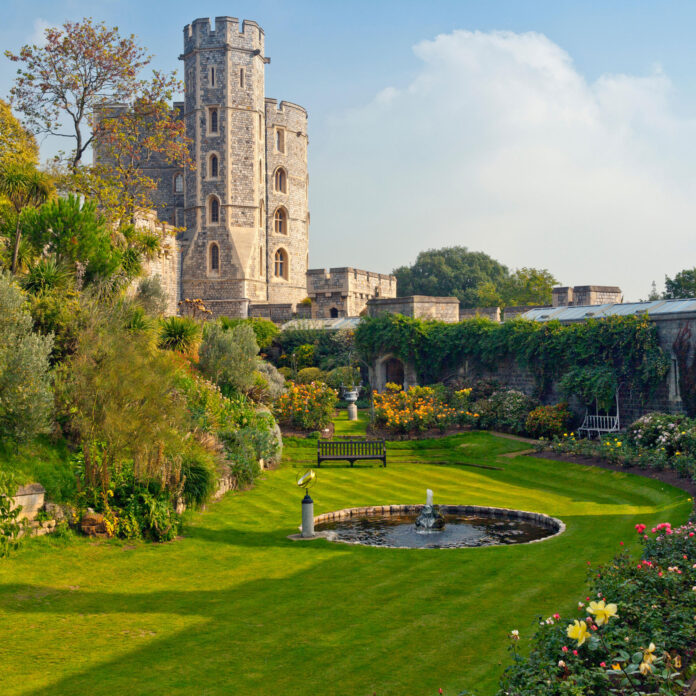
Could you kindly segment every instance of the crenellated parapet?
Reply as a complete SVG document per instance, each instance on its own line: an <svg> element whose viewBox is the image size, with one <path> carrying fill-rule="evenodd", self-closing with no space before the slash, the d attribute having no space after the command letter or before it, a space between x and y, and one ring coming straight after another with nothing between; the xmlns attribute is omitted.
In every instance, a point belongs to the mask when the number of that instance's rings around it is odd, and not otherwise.
<svg viewBox="0 0 696 696"><path fill-rule="evenodd" d="M197 50L207 50L218 47L225 47L257 53L264 56L264 31L256 22L247 20L241 21L234 17L220 16L215 18L212 28L210 18L199 18L184 27L184 55Z"/></svg>

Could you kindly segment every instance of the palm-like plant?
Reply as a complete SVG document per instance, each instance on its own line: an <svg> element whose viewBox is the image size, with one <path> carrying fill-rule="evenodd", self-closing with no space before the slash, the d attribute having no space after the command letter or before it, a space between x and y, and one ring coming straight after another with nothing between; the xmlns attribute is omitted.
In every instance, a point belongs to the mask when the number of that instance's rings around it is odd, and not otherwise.
<svg viewBox="0 0 696 696"><path fill-rule="evenodd" d="M159 340L159 347L185 354L191 354L195 353L201 338L201 329L198 323L193 319L188 317L172 316L162 320L161 324Z"/></svg>
<svg viewBox="0 0 696 696"><path fill-rule="evenodd" d="M70 279L71 275L67 269L57 263L55 259L50 258L41 258L29 266L27 274L22 278L21 283L22 287L32 294L37 295L59 288L66 286Z"/></svg>
<svg viewBox="0 0 696 696"><path fill-rule="evenodd" d="M0 172L0 195L4 196L9 200L17 215L17 219L11 266L11 273L16 273L21 237L21 212L27 207L38 207L48 199L53 190L52 181L48 175L36 169L33 165L26 163L9 163Z"/></svg>

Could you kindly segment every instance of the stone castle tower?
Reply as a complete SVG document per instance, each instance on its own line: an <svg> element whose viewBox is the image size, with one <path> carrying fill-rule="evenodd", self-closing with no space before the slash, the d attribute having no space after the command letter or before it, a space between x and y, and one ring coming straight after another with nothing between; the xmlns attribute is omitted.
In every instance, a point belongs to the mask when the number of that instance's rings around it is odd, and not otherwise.
<svg viewBox="0 0 696 696"><path fill-rule="evenodd" d="M180 297L202 299L215 315L247 317L250 304L287 303L294 305L307 296L308 237L307 112L298 105L265 97L265 67L270 61L264 53L264 31L254 22L216 16L213 29L209 19L197 19L184 28L184 51L180 58L184 64L185 102L176 104L185 122L187 136L191 139L195 169L183 172L165 166L158 170L159 196L167 221L185 228L179 239L182 251Z"/></svg>

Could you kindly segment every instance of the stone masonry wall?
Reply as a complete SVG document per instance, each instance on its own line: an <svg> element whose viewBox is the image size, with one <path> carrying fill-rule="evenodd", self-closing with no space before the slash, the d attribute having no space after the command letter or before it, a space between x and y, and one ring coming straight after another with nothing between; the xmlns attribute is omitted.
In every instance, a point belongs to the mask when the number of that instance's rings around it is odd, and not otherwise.
<svg viewBox="0 0 696 696"><path fill-rule="evenodd" d="M369 299L376 298L396 298L396 277L389 275L385 275L357 269L346 267L345 268L313 269L307 271L307 294L312 300L312 318L331 318L333 309L334 316L343 317L358 317L366 307Z"/></svg>
<svg viewBox="0 0 696 696"><path fill-rule="evenodd" d="M369 316L378 316L384 313L397 313L408 317L428 319L435 319L449 323L455 323L459 321L459 300L455 297L433 297L419 295L386 299L378 298L368 300L367 307Z"/></svg>
<svg viewBox="0 0 696 696"><path fill-rule="evenodd" d="M266 179L268 215L266 225L268 280L268 301L272 303L287 302L295 305L307 296L306 277L308 262L309 228L307 152L308 145L307 130L307 112L303 107L284 101L279 103L274 99L265 99L266 128ZM281 167L287 175L286 192L277 189L275 185L275 174ZM285 229L277 233L275 227L275 212L280 209L285 213ZM284 252L287 265L282 275L277 272L276 255L279 251Z"/></svg>

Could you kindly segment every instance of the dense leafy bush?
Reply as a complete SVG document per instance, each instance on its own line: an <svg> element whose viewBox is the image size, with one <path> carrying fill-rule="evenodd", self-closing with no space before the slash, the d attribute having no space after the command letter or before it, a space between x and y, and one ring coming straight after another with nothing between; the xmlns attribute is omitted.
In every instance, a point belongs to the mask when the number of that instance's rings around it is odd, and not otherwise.
<svg viewBox="0 0 696 696"><path fill-rule="evenodd" d="M347 387L359 385L361 381L361 376L358 368L349 366L342 366L334 369L327 373L325 379L326 383L333 388L339 390L343 387Z"/></svg>
<svg viewBox="0 0 696 696"><path fill-rule="evenodd" d="M375 423L378 427L399 433L421 432L434 428L444 431L448 428L473 424L477 418L469 409L470 389L463 389L449 394L444 388L415 386L403 391L399 385L387 384L386 391L382 394L377 393L373 395L374 403Z"/></svg>
<svg viewBox="0 0 696 696"><path fill-rule="evenodd" d="M696 584L696 526L692 523L674 530L668 522L649 530L640 524L635 527L644 543L642 557L639 562L624 554L604 566L590 572L591 586L587 597L578 602L578 615L566 617L556 614L540 621L529 656L523 657L516 651L519 632L513 631L511 638L514 661L502 678L499 696L519 696L523 695L554 696L589 693L596 694L613 693L623 696L682 693L685 672L693 658L693 647L696 640L696 592L691 591Z"/></svg>
<svg viewBox="0 0 696 696"><path fill-rule="evenodd" d="M307 367L297 371L297 376L295 381L299 384L309 384L313 382L326 382L326 374L317 367Z"/></svg>
<svg viewBox="0 0 696 696"><path fill-rule="evenodd" d="M655 412L644 415L628 427L626 434L626 439L629 443L638 447L651 448L663 448L668 455L672 455L678 451L696 454L696 423L682 414L668 414Z"/></svg>
<svg viewBox="0 0 696 696"><path fill-rule="evenodd" d="M259 386L259 392L253 395L253 399L266 403L274 402L285 390L286 378L273 364L261 359L258 359L256 370L261 379Z"/></svg>
<svg viewBox="0 0 696 696"><path fill-rule="evenodd" d="M30 438L48 429L53 410L53 400L49 370L49 357L53 344L52 337L39 335L33 331L33 321L22 293L7 275L0 274L0 436L16 440Z"/></svg>
<svg viewBox="0 0 696 696"><path fill-rule="evenodd" d="M535 401L521 392L514 390L504 390L493 393L488 399L481 399L473 404L472 410L479 414L479 426L484 429L493 429L518 434L525 433L527 418L536 405Z"/></svg>
<svg viewBox="0 0 696 696"><path fill-rule="evenodd" d="M305 385L291 383L288 390L275 401L274 411L280 423L300 430L309 431L321 430L330 424L337 401L337 392L323 382L315 382Z"/></svg>
<svg viewBox="0 0 696 696"><path fill-rule="evenodd" d="M0 558L8 556L10 552L15 550L19 547L20 539L20 535L23 529L23 525L19 517L21 511L21 507L13 507L13 498L16 493L17 487L12 477L7 473L0 471Z"/></svg>
<svg viewBox="0 0 696 696"><path fill-rule="evenodd" d="M525 430L530 436L538 438L544 437L545 438L559 437L566 431L572 419L572 415L566 403L561 403L556 405L539 406L532 410L528 415L525 424Z"/></svg>
<svg viewBox="0 0 696 696"><path fill-rule="evenodd" d="M278 365L299 369L306 367L314 366L326 371L339 367L349 365L351 361L351 352L354 348L354 332L347 330L327 330L311 328L295 328L281 332L276 341L281 349ZM299 353L295 354L301 346L305 346Z"/></svg>
<svg viewBox="0 0 696 696"><path fill-rule="evenodd" d="M225 329L231 329L240 325L248 325L253 329L259 349L263 351L267 350L271 345L280 332L275 323L267 319L262 318L234 319L227 317L221 317L219 321L221 326Z"/></svg>
<svg viewBox="0 0 696 696"><path fill-rule="evenodd" d="M247 324L241 324L225 330L218 324L206 324L199 354L199 366L203 374L222 388L246 394L255 386L255 373L257 365L258 347L253 329Z"/></svg>

